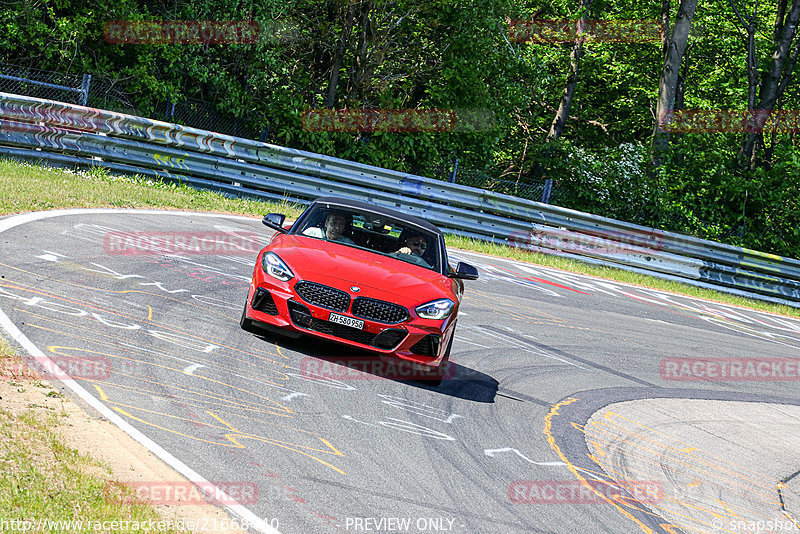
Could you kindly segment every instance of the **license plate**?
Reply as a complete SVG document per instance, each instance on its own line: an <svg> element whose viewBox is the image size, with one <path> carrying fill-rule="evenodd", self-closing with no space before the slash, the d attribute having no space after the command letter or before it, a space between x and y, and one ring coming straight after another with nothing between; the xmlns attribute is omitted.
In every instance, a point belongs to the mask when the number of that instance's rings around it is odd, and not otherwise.
<svg viewBox="0 0 800 534"><path fill-rule="evenodd" d="M340 324L350 327L358 329L363 329L365 322L361 320L337 314L331 313L329 317L329 321Z"/></svg>

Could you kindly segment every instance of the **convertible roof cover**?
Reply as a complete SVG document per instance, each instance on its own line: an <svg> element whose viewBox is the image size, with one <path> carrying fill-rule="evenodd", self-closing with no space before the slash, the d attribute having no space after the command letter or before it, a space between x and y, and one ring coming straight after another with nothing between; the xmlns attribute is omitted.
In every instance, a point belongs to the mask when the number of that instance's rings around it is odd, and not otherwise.
<svg viewBox="0 0 800 534"><path fill-rule="evenodd" d="M353 208L407 222L437 234L442 234L441 230L437 227L429 222L415 216L405 214L401 212L364 202L341 197L320 197L313 202L317 203L333 205L348 208Z"/></svg>

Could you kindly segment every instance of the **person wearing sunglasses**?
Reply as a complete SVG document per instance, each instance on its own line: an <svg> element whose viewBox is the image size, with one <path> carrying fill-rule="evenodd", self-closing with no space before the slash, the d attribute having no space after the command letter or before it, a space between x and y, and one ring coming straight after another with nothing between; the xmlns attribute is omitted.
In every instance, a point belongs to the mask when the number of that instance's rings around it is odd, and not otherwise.
<svg viewBox="0 0 800 534"><path fill-rule="evenodd" d="M391 255L400 259L421 265L421 266L430 267L430 265L423 257L427 248L428 242L426 237L418 233L410 232L404 232L400 237L399 241L401 245L400 249Z"/></svg>

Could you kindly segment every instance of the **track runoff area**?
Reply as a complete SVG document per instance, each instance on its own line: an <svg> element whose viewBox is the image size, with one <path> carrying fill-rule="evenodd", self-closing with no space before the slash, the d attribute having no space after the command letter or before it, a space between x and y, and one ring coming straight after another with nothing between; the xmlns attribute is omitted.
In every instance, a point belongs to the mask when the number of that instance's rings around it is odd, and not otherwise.
<svg viewBox="0 0 800 534"><path fill-rule="evenodd" d="M0 220L0 325L19 347L27 370L56 384L90 412L112 421L186 478L184 485L144 480L133 490L152 502L178 506L202 500L223 507L235 523L253 532L508 532L531 533L611 532L628 533L797 531L800 469L798 361L799 320L462 251L450 251L451 262L461 259L479 267L480 279L467 283L446 380L436 388L382 368L347 366L354 352L343 345L249 334L238 323L257 252L272 236L257 219L209 214L122 210L67 210L11 216ZM145 237L135 251L114 237L127 234Z"/></svg>

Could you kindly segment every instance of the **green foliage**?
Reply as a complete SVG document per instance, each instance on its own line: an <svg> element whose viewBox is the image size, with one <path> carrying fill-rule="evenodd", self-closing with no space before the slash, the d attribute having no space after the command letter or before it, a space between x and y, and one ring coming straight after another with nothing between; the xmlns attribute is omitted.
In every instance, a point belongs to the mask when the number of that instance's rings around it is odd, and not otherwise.
<svg viewBox="0 0 800 534"><path fill-rule="evenodd" d="M133 102L137 112L157 116L162 102L195 99L211 103L223 116L242 119L251 132L267 131L269 142L444 179L457 157L461 173L486 177L481 183L499 190L526 190L548 178L554 179L553 202L576 209L783 254L799 255L797 189L800 155L795 138L785 133L766 137L755 171L742 170L738 155L742 139L738 134L686 134L675 137L659 168L653 168L646 147L650 144L662 57L661 42L586 42L576 94L563 136L557 143L544 143L566 82L572 43L514 43L507 36L507 20L538 18L578 20L580 2L557 0L535 5L517 0L428 0L332 0L258 1L190 0L179 3L156 3L139 0L87 0L77 5L63 0L11 0L0 13L0 62L63 72L94 74L96 80L105 79ZM697 8L684 65L685 109L747 109L746 45L740 26L727 0L709 0ZM303 112L328 106L339 109L444 109L494 118L475 130L405 133L308 131L302 123ZM223 45L179 44L125 45L106 42L103 29L109 20L213 20L256 21L260 29L256 42ZM659 20L660 4L621 0L593 0L589 19ZM763 70L772 56L772 29L778 0L758 2L756 44L758 68ZM780 103L785 110L800 108L800 91L793 80ZM757 5L750 0L736 3L746 17Z"/></svg>
<svg viewBox="0 0 800 534"><path fill-rule="evenodd" d="M786 139L775 147L774 165L750 171L740 169L736 164L737 135L696 134L684 138L670 148L659 174L660 188L658 218L653 224L661 227L749 248L795 257L800 256L800 233L796 222L800 220L799 189L796 177L800 174L800 160L796 155L796 149Z"/></svg>
<svg viewBox="0 0 800 534"><path fill-rule="evenodd" d="M648 151L642 144L626 143L613 147L600 147L594 150L574 145L564 139L542 147L542 162L551 164L546 174L555 180L553 203L571 208L633 222L646 223L650 221L651 206L655 193L655 184L647 176Z"/></svg>

